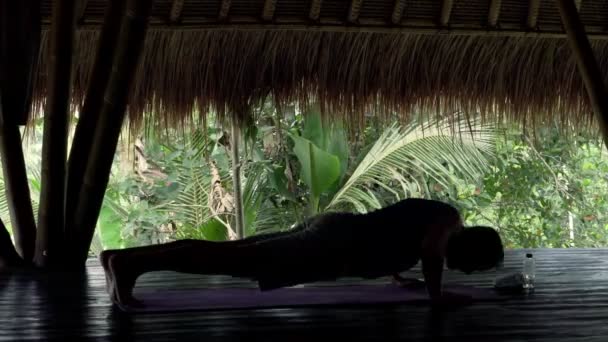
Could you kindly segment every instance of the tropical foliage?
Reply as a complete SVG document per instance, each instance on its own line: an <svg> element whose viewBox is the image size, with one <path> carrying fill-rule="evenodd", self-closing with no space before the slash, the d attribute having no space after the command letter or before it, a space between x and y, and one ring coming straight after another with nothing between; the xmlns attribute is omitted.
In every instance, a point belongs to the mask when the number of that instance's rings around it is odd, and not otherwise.
<svg viewBox="0 0 608 342"><path fill-rule="evenodd" d="M162 137L153 132L155 127L147 127L136 138L121 140L100 217L92 249L94 253L106 248L119 248L158 243L184 238L216 240L234 239L236 235L231 167L234 162L241 163L245 235L287 229L311 215L327 211L344 210L362 212L373 210L406 197L436 198L452 203L462 211L467 224L491 225L499 229L508 247L579 247L608 245L608 220L604 214L608 208L608 190L606 150L601 142L586 134L566 140L556 128L547 127L533 138L508 125L499 127L484 125L470 118L457 121L416 121L406 125L383 126L371 120L362 132L348 132L341 123L324 121L317 111L278 116L275 107L265 105L257 114L256 128L241 132L244 144L239 160L231 160L232 137L219 123L210 122L187 133L167 130ZM39 155L40 137L35 129L25 143L31 190L35 209L39 194ZM6 200L0 200L0 217L6 222L10 222Z"/></svg>

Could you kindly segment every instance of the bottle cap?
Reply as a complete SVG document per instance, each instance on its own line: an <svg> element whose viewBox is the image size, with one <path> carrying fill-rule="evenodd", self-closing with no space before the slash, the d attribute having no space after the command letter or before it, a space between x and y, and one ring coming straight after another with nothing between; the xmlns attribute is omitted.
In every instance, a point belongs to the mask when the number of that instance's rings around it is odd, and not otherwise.
<svg viewBox="0 0 608 342"><path fill-rule="evenodd" d="M533 254L531 253L527 253L526 256L528 258L532 258L533 256Z"/></svg>

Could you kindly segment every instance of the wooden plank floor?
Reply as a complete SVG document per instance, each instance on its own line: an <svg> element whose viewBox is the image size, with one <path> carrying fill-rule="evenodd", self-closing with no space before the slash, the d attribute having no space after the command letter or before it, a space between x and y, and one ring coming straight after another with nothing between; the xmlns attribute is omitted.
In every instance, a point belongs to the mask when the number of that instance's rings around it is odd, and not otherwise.
<svg viewBox="0 0 608 342"><path fill-rule="evenodd" d="M410 341L608 341L608 249L533 250L537 260L537 289L533 295L515 297L499 304L483 303L450 311L438 312L424 306L401 305L395 306L337 307L255 310L128 316L113 309L104 290L103 273L96 260L90 260L87 277L84 281L67 280L59 274L49 275L16 274L0 276L0 340L12 341L33 340L85 340L155 341L160 340L234 340L247 339L258 340L308 341L324 337L354 340L369 339L387 340L397 338ZM253 285L239 279L183 275L167 272L145 275L137 285L141 287L162 287L249 286ZM486 286L491 286L496 274L491 273L468 276L448 273L449 281ZM507 251L505 266L501 274L520 270L524 250Z"/></svg>

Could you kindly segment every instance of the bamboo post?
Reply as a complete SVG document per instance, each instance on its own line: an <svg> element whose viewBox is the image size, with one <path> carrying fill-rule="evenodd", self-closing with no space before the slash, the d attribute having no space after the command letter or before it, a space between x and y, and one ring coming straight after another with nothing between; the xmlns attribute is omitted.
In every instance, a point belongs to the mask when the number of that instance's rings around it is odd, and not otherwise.
<svg viewBox="0 0 608 342"><path fill-rule="evenodd" d="M33 85L36 76L36 69L40 47L41 29L40 0L29 0L11 1L5 0L0 2L0 89L4 97L4 111L10 115L11 123L18 125L25 125L28 121L32 99Z"/></svg>
<svg viewBox="0 0 608 342"><path fill-rule="evenodd" d="M347 21L350 23L355 23L358 21L361 10L363 0L351 0L351 2L349 10L347 16Z"/></svg>
<svg viewBox="0 0 608 342"><path fill-rule="evenodd" d="M7 267L11 267L20 266L24 264L24 262L21 258L16 251L9 234L2 220L0 220L0 269Z"/></svg>
<svg viewBox="0 0 608 342"><path fill-rule="evenodd" d="M235 217L237 238L240 239L244 238L244 215L241 182L241 167L239 155L240 135L240 131L237 124L233 121L231 134L232 142L231 146L232 158L232 175L234 195L234 199Z"/></svg>
<svg viewBox="0 0 608 342"><path fill-rule="evenodd" d="M309 12L309 16L310 20L316 21L319 20L322 4L322 0L312 0L311 3Z"/></svg>
<svg viewBox="0 0 608 342"><path fill-rule="evenodd" d="M264 21L270 21L273 19L276 7L277 0L265 0L264 2L263 11L261 16Z"/></svg>
<svg viewBox="0 0 608 342"><path fill-rule="evenodd" d="M448 25L449 24L454 0L443 0L441 8L441 12L439 18L439 24L444 27Z"/></svg>
<svg viewBox="0 0 608 342"><path fill-rule="evenodd" d="M406 4L405 5L405 0L395 0L393 11L391 17L391 22L396 25L400 23L402 19L404 11Z"/></svg>
<svg viewBox="0 0 608 342"><path fill-rule="evenodd" d="M41 185L37 239L36 244L35 263L39 266L55 266L61 264L62 256L64 249L64 214L65 177L70 98L71 92L72 59L75 29L75 14L76 0L57 0L53 2L48 73L47 98L44 120L43 140L41 166Z"/></svg>
<svg viewBox="0 0 608 342"><path fill-rule="evenodd" d="M41 26L40 19L40 0L23 0L21 1L0 1L0 137L0 155L5 184L6 196L8 200L16 250L27 263L31 262L34 255L36 231L22 146L19 125L25 124L29 116L32 97L33 83L40 45Z"/></svg>
<svg viewBox="0 0 608 342"><path fill-rule="evenodd" d="M92 145L96 122L101 110L105 90L108 83L119 33L125 4L124 0L108 0L107 6L102 30L95 61L86 96L75 130L67 167L65 198L66 203L65 226L65 231L67 243L72 243L75 228L73 224L73 209L77 207L79 193L83 180L86 164Z"/></svg>
<svg viewBox="0 0 608 342"><path fill-rule="evenodd" d="M586 35L584 27L580 19L577 7L574 0L556 0L567 36L575 57L578 68L586 88L592 106L602 129L605 144L608 146L608 93L603 78L603 74L600 69L594 56L592 48Z"/></svg>
<svg viewBox="0 0 608 342"><path fill-rule="evenodd" d="M492 28L494 28L497 26L500 13L502 0L491 0L490 6L488 14L488 26Z"/></svg>
<svg viewBox="0 0 608 342"><path fill-rule="evenodd" d="M30 193L20 135L19 126L13 123L5 115L2 108L2 99L0 95L0 155L5 185L5 192L9 205L9 209L17 253L27 262L33 261L35 247L36 233L35 222L31 202Z"/></svg>
<svg viewBox="0 0 608 342"><path fill-rule="evenodd" d="M223 21L227 19L231 6L231 0L221 0L220 9L219 8L218 19L219 21Z"/></svg>
<svg viewBox="0 0 608 342"><path fill-rule="evenodd" d="M74 215L74 223L75 234L73 255L74 266L82 268L85 264L108 182L109 176L125 114L129 91L134 78L146 35L149 17L153 2L149 0L129 0L126 5L126 13L123 19L112 70L109 76L109 80L100 114L96 125L91 152L87 161L82 186L79 193L77 205Z"/></svg>
<svg viewBox="0 0 608 342"><path fill-rule="evenodd" d="M184 0L173 0L172 3L169 16L170 23L174 23L180 20L184 4Z"/></svg>
<svg viewBox="0 0 608 342"><path fill-rule="evenodd" d="M530 0L528 8L528 10L527 25L529 29L536 29L537 25L539 11L541 3L541 0Z"/></svg>
<svg viewBox="0 0 608 342"><path fill-rule="evenodd" d="M76 8L75 12L76 16L76 22L79 23L83 22L85 16L88 3L88 0L77 0L76 3Z"/></svg>

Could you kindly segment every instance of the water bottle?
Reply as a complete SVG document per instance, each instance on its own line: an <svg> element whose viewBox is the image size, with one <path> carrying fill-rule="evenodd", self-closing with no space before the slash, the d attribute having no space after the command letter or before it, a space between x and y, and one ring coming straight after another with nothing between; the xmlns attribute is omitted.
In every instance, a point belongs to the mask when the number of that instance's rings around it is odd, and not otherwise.
<svg viewBox="0 0 608 342"><path fill-rule="evenodd" d="M523 264L523 273L522 271L523 279L523 288L531 291L534 287L535 273L535 260L531 253L527 253L524 259Z"/></svg>

